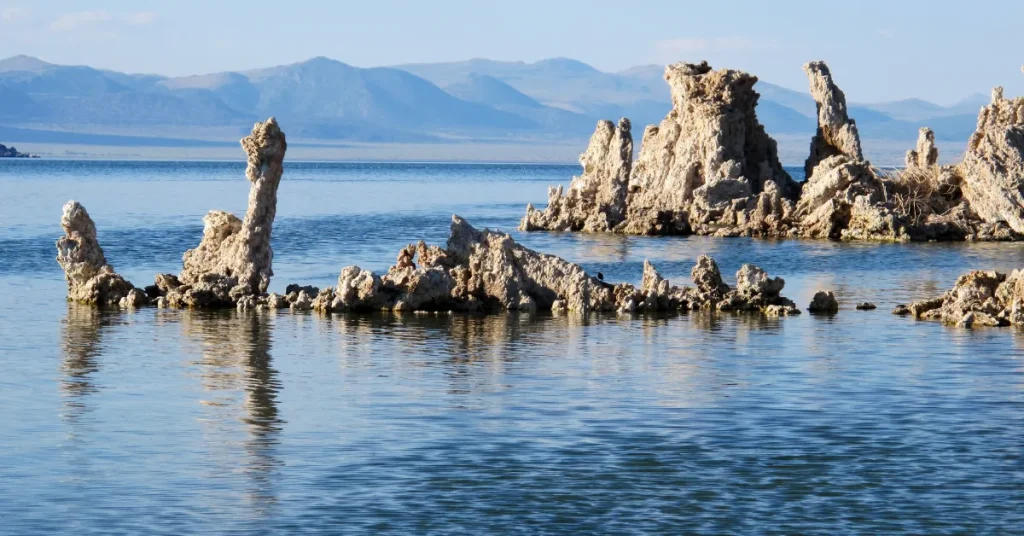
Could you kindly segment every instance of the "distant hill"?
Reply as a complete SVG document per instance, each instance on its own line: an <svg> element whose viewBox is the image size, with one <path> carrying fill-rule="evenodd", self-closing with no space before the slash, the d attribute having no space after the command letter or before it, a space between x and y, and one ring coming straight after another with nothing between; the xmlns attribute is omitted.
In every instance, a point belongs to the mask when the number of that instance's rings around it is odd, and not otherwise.
<svg viewBox="0 0 1024 536"><path fill-rule="evenodd" d="M361 68L323 57L292 64L241 72L226 72L180 77L122 73L83 66L56 65L24 55L0 60L0 127L39 141L49 136L71 144L77 135L83 144L105 139L125 144L136 138L149 146L165 138L174 147L189 135L211 142L231 142L254 121L274 115L285 125L292 140L381 142L508 141L554 141L580 143L588 137L599 119L631 118L638 142L645 125L659 123L672 106L662 66L642 65L611 74L570 58L556 58L530 63L475 59L458 62ZM989 99L979 93L947 108L918 99L862 104L849 94L851 113L864 137L913 144L920 126L932 127L940 140L965 140L974 129L977 112ZM757 114L771 135L809 138L815 128L816 105L806 90L794 90L759 80L756 89L762 94Z"/></svg>

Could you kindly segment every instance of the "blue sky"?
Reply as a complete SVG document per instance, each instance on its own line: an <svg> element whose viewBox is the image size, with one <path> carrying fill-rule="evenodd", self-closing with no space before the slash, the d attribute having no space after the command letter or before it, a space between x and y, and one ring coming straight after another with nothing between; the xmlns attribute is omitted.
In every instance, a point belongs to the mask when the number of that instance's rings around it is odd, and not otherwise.
<svg viewBox="0 0 1024 536"><path fill-rule="evenodd" d="M1024 47L1018 27L1024 19L1024 0L931 1L863 0L855 2L803 1L691 1L519 0L511 2L448 0L301 1L91 0L0 0L0 57L27 53L55 63L82 64L125 71L178 75L253 68L294 62L322 55L362 67L478 58L533 61L551 57L572 57L609 72L643 64L709 60L713 66L747 70L768 81L803 91L807 85L800 66L810 59L826 59L851 101L865 102L918 96L946 105L975 92L987 94L994 85L1005 85L1008 95L1024 95Z"/></svg>

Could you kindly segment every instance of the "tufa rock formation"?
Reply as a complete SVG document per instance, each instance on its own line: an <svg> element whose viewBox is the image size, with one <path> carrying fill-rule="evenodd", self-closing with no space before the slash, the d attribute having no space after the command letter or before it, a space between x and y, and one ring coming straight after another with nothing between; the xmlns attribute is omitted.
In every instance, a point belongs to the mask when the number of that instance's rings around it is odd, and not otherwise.
<svg viewBox="0 0 1024 536"><path fill-rule="evenodd" d="M1003 98L1003 89L998 87L993 91L992 102L981 110L976 131L970 138L965 159L958 167L957 173L962 179L961 185L963 196L973 210L984 222L994 224L1005 223L1016 233L1024 233L1024 97L1009 99Z"/></svg>
<svg viewBox="0 0 1024 536"><path fill-rule="evenodd" d="M276 212L277 190L283 171L283 161L287 147L285 136L273 117L254 126L251 134L240 141L249 161L245 175L251 183L246 214L242 220L227 212L212 210L204 218L203 237L198 247L188 251L183 256L183 269L179 276L159 276L156 284L148 289L154 297L166 297L170 306L207 307L234 307L243 297L264 295L273 274L272 265L271 233Z"/></svg>
<svg viewBox="0 0 1024 536"><path fill-rule="evenodd" d="M531 312L542 310L565 312L617 311L622 312L706 310L762 312L766 314L798 314L790 301L778 295L785 283L780 279L757 278L744 279L734 292L724 284L717 266L710 257L701 257L692 272L697 288L671 286L651 264L645 262L641 288L626 284L610 284L590 276L579 266L554 256L539 253L517 244L509 235L488 230L479 231L458 216L453 216L450 236L445 249L420 243L403 248L395 263L383 276L352 266L342 269L336 287L321 290L313 302L313 308L323 312L378 310L405 311L453 311L487 312L511 310ZM759 268L746 265L743 270L762 274Z"/></svg>
<svg viewBox="0 0 1024 536"><path fill-rule="evenodd" d="M665 77L671 90L673 108L659 126L645 129L640 152L630 178L626 221L620 230L630 234L741 234L764 235L777 234L792 201L799 196L799 187L784 170L778 158L776 145L758 121L755 110L759 95L752 89L758 78L743 72L726 69L715 71L706 62L699 64L679 63L666 67Z"/></svg>
<svg viewBox="0 0 1024 536"><path fill-rule="evenodd" d="M660 125L647 127L637 161L631 165L632 146L628 120L621 121L618 129L612 129L610 121L601 122L581 160L585 173L574 180L565 196L560 189L549 189L549 206L541 212L529 207L520 229L611 231L633 234L706 234L776 236L786 232L784 223L800 188L783 169L777 155L777 146L757 120L755 109L759 95L752 89L758 78L736 70L713 71L706 62L698 65L682 63L667 66L665 75L672 92L673 108Z"/></svg>
<svg viewBox="0 0 1024 536"><path fill-rule="evenodd" d="M56 242L57 254L56 259L64 271L68 289L68 300L76 302L101 306L138 306L144 304L144 294L114 271L113 267L108 264L103 251L98 242L95 225L84 206L73 200L64 205L61 223L65 235Z"/></svg>
<svg viewBox="0 0 1024 536"><path fill-rule="evenodd" d="M450 236L444 249L421 242L401 249L396 262L383 276L352 266L342 270L336 287L321 290L311 286L288 285L284 295L266 293L272 273L271 233L286 141L275 120L256 124L251 135L241 141L248 155L247 176L252 183L245 219L213 210L204 219L204 235L198 248L185 252L181 275L161 274L142 292L113 272L97 242L94 224L82 206L72 201L66 205L62 222L66 235L58 241L58 261L66 272L70 299L98 305L140 306L152 303L161 308L204 308L235 307L241 310L291 309L297 311L357 311L370 310L411 311L592 311L678 311L695 309L760 312L771 315L798 314L791 302L779 294L785 283L779 278L771 279L759 268L746 264L737 275L737 289L729 290L712 258L701 256L691 274L698 288L672 287L649 263L645 263L642 285L610 284L588 275L579 265L523 247L505 233L477 230L459 216L453 216ZM631 144L628 121L615 130L608 124L600 124L594 145L583 158L584 172L571 199L588 201L604 218L621 218ZM614 177L621 189L605 188L592 177Z"/></svg>
<svg viewBox="0 0 1024 536"><path fill-rule="evenodd" d="M893 313L900 315L910 315L919 319L939 320L946 324L964 327L987 326L1024 326L1024 271L1016 270L1007 275L992 271L973 271L959 277L954 287L942 296L932 299L897 306Z"/></svg>
<svg viewBox="0 0 1024 536"><path fill-rule="evenodd" d="M803 66L817 107L818 124L805 165L805 183L793 183L778 161L776 145L758 122L755 110L759 95L752 89L758 78L733 70L712 71L706 62L698 65L683 63L667 66L665 77L671 88L673 109L659 126L647 126L637 159L629 169L628 130L602 121L582 159L584 172L564 195L561 189L549 189L549 207L539 211L529 206L520 229L608 231L630 234L694 234L724 236L791 237L889 241L934 240L1010 240L1020 238L1024 226L1024 99L1006 100L998 87L991 105L982 110L964 162L958 166L939 166L933 131L921 128L917 148L908 152L905 171L879 172L864 157L856 124L849 114L846 98L824 62L812 62ZM622 183L628 184L623 213Z"/></svg>
<svg viewBox="0 0 1024 536"><path fill-rule="evenodd" d="M633 145L630 121L624 117L616 128L610 121L604 120L599 122L586 151L580 157L583 174L572 179L568 192L563 192L562 188L549 188L549 202L546 210L538 211L530 205L520 227L526 230L605 232L613 230L625 217L627 189L632 165Z"/></svg>
<svg viewBox="0 0 1024 536"><path fill-rule="evenodd" d="M926 170L935 169L938 165L938 150L935 144L935 139L934 132L930 129L925 127L920 129L916 149L908 151L906 156L905 163L906 168L916 168Z"/></svg>

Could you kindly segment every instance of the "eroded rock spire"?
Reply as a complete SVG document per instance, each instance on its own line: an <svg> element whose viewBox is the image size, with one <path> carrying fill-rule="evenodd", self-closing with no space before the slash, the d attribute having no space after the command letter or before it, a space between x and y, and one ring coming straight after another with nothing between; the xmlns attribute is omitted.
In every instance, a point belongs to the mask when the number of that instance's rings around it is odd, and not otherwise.
<svg viewBox="0 0 1024 536"><path fill-rule="evenodd" d="M248 162L246 176L251 183L246 214L242 220L226 212L213 210L205 216L203 237L198 247L186 252L183 257L184 267L178 278L181 284L191 287L194 300L186 303L191 306L231 305L241 296L258 295L266 291L273 273L272 264L271 233L276 212L277 190L283 171L283 160L287 147L285 136L273 117L255 125L250 135L240 141L247 154Z"/></svg>
<svg viewBox="0 0 1024 536"><path fill-rule="evenodd" d="M856 161L864 161L859 134L854 121L849 117L845 94L834 82L828 66L822 60L806 63L803 68L809 79L811 94L817 104L818 120L817 132L811 142L810 155L805 163L805 172L808 179L812 176L815 167L824 160L834 155L844 155Z"/></svg>
<svg viewBox="0 0 1024 536"><path fill-rule="evenodd" d="M753 89L758 78L747 73L726 69L715 71L704 61L700 64L679 63L666 67L665 78L671 89L673 108L659 126L649 126L645 131L641 148L630 179L627 217L622 230L631 234L657 234L699 232L711 235L728 225L734 228L734 235L746 232L765 234L766 219L769 228L783 219L784 199L795 200L799 194L799 187L784 170L778 158L776 142L767 134L757 118L755 109L760 95ZM723 223L706 227L713 220Z"/></svg>
<svg viewBox="0 0 1024 536"><path fill-rule="evenodd" d="M1024 233L1024 96L1011 99L1004 98L1002 88L995 88L992 102L980 111L976 130L969 140L964 161L958 167L957 172L962 178L963 196L981 219L989 223L1005 222L1016 233Z"/></svg>
<svg viewBox="0 0 1024 536"><path fill-rule="evenodd" d="M61 223L65 235L56 241L57 261L64 271L68 289L68 300L77 302L102 306L137 306L145 303L145 295L114 271L113 267L108 264L103 251L98 241L95 224L84 207L78 202L73 200L64 205Z"/></svg>
<svg viewBox="0 0 1024 536"><path fill-rule="evenodd" d="M905 163L907 168L931 169L938 165L938 158L939 154L935 142L935 136L933 131L929 128L924 127L919 130L919 135L915 149L907 152Z"/></svg>
<svg viewBox="0 0 1024 536"><path fill-rule="evenodd" d="M603 120L598 123L587 149L580 157L583 173L572 179L568 192L563 192L561 186L549 189L549 204L544 210L535 210L530 205L520 227L524 230L544 230L601 232L610 231L624 219L626 210L627 191L633 159L633 143L630 120L622 118L617 127L610 121Z"/></svg>

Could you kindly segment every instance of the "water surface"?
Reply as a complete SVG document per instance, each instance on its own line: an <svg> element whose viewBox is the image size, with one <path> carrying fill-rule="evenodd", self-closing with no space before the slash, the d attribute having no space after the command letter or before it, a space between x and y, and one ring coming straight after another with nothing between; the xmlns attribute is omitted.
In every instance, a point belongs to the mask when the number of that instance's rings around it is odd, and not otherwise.
<svg viewBox="0 0 1024 536"><path fill-rule="evenodd" d="M834 289L844 309L837 316L784 318L690 315L555 317L548 315L338 315L171 311L101 312L65 303L62 275L54 260L61 205L72 197L83 202L93 216L110 263L136 284L148 284L156 272L178 272L182 252L198 243L203 213L212 208L244 212L247 188L241 163L0 161L0 522L12 534L43 533L479 533L1019 533L1024 523L1024 335L1012 329L965 330L895 317L887 312L897 303L940 294L969 268L1010 270L1024 265L1024 248L1015 244L855 244L690 237L656 238L516 232L526 202L545 203L547 186L567 182L575 166L288 163L280 189L272 291L292 282L330 285L348 263L385 271L400 247L420 239L443 245L452 212L480 227L500 228L530 247L569 258L613 281L639 282L643 259L650 259L667 278L684 284L697 256L709 252L729 275L750 261L787 280L785 294L804 306L817 289ZM862 300L880 305L873 313L852 310Z"/></svg>

